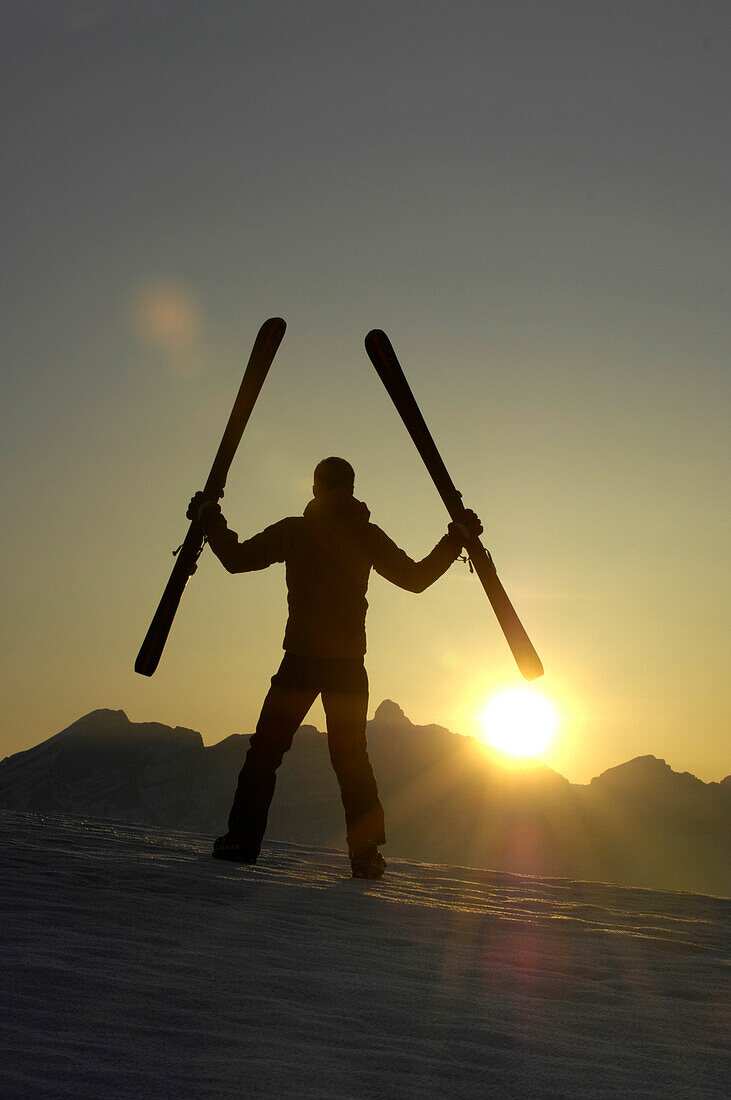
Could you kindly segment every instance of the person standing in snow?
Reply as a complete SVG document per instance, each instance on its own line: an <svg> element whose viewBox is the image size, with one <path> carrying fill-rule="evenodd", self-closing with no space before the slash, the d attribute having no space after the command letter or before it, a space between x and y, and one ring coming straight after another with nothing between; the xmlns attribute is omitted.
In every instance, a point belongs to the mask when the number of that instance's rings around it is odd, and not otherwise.
<svg viewBox="0 0 731 1100"><path fill-rule="evenodd" d="M214 553L230 573L263 569L275 563L285 563L289 613L283 642L284 658L271 683L239 777L226 834L215 839L213 857L255 864L259 854L280 763L313 702L321 694L326 717L330 758L338 780L345 813L348 848L353 877L379 878L387 865L378 847L385 843L384 815L367 750L366 733L368 682L365 668L367 588L371 568L401 588L420 593L437 580L460 554L466 540L481 533L483 527L474 512L466 511L466 525L450 523L446 534L423 560L414 561L371 521L368 507L354 497L354 469L345 459L332 457L320 461L314 472L313 496L302 516L285 518L243 542L228 527L219 505L197 492L189 504L187 516L200 522Z"/></svg>

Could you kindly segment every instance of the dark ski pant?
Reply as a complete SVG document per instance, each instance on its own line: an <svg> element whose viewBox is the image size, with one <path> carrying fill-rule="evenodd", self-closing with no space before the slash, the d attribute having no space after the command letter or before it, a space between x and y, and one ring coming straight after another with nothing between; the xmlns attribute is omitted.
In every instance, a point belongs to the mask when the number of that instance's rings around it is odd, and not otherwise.
<svg viewBox="0 0 731 1100"><path fill-rule="evenodd" d="M281 666L274 676L240 774L228 825L230 834L243 842L257 855L266 829L269 807L274 793L277 770L292 744L294 735L316 698L321 695L326 717L329 754L339 783L345 813L348 845L351 853L370 842L385 843L384 816L366 746L368 682L362 659L311 659L286 652Z"/></svg>

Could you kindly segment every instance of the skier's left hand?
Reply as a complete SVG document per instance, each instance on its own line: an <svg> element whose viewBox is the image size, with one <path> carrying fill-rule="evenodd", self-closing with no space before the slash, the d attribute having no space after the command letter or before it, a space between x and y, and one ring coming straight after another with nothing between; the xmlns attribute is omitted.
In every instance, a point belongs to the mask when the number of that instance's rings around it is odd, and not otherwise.
<svg viewBox="0 0 731 1100"><path fill-rule="evenodd" d="M476 513L470 509L465 509L462 521L458 522L452 521L448 526L448 533L452 538L459 539L462 547L471 539L478 537L483 531L482 523Z"/></svg>

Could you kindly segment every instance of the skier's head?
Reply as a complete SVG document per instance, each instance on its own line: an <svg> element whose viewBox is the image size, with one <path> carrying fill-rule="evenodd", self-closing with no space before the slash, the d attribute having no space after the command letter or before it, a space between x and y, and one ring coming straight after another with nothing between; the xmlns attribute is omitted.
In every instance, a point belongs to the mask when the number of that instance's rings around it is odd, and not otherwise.
<svg viewBox="0 0 731 1100"><path fill-rule="evenodd" d="M352 494L354 489L355 474L353 468L346 460L336 457L329 457L319 462L314 471L313 494L317 496L336 488L340 488Z"/></svg>

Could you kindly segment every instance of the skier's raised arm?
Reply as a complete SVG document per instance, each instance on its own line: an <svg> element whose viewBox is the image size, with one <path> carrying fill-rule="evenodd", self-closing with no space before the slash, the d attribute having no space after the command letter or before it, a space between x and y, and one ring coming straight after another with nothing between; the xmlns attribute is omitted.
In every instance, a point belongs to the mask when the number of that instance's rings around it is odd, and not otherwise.
<svg viewBox="0 0 731 1100"><path fill-rule="evenodd" d="M417 593L422 592L444 574L451 564L456 560L468 539L482 533L481 521L473 511L467 510L465 514L465 523L450 523L447 532L427 556L419 561L415 561L396 545L380 528L376 528L373 567L379 574L399 587Z"/></svg>
<svg viewBox="0 0 731 1100"><path fill-rule="evenodd" d="M275 563L284 561L289 543L291 522L286 518L268 527L248 540L240 542L235 531L229 529L218 502L207 500L203 492L197 492L189 503L187 514L189 519L197 519L213 551L227 571L235 573L264 569Z"/></svg>

